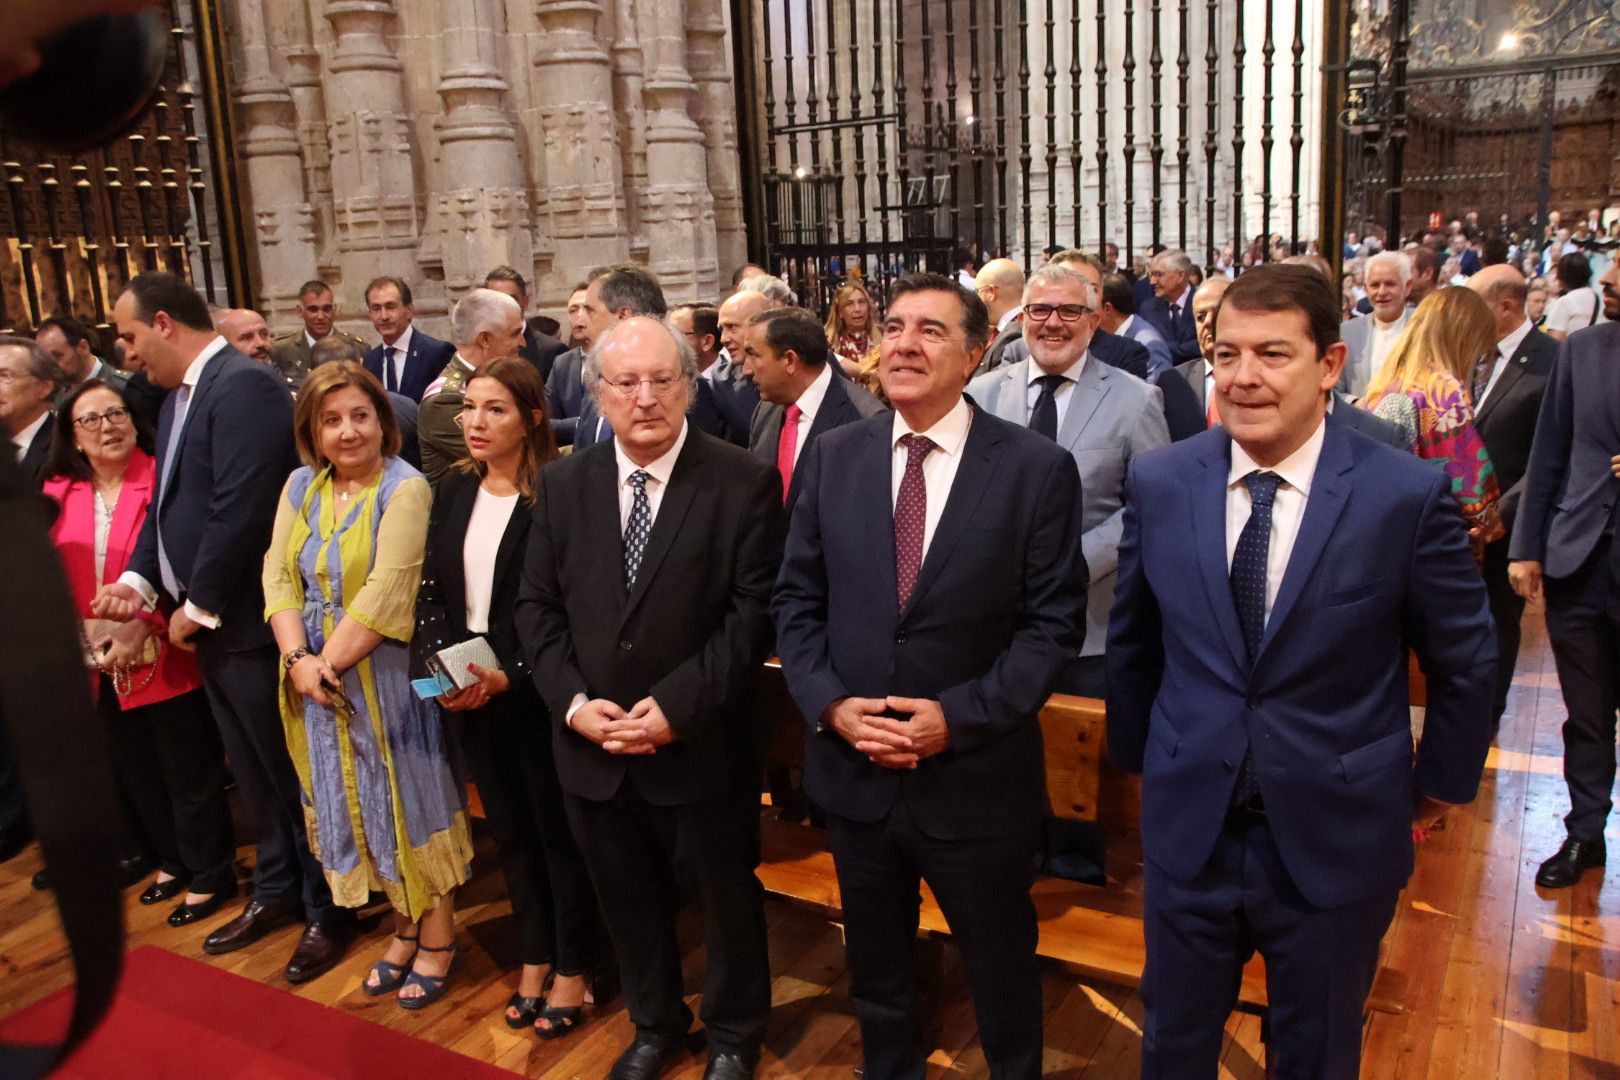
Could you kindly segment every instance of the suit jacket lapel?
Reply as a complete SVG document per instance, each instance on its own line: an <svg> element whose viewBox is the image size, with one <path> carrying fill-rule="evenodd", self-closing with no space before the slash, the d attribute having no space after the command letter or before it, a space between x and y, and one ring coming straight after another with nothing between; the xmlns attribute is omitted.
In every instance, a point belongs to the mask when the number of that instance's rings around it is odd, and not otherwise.
<svg viewBox="0 0 1620 1080"><path fill-rule="evenodd" d="M1475 425L1482 424L1498 405L1509 393L1523 375L1524 354L1522 345L1509 359L1502 372L1475 414Z"/></svg>
<svg viewBox="0 0 1620 1080"><path fill-rule="evenodd" d="M766 403L765 411L761 412L762 422L759 441L754 446L755 455L767 463L775 466L777 459L777 449L785 420L785 408L771 403Z"/></svg>
<svg viewBox="0 0 1620 1080"><path fill-rule="evenodd" d="M860 513L846 525L868 533L859 549L870 552L878 578L877 603L897 599L896 555L893 521L893 451L891 418L888 423L874 424L868 428L868 444L848 480L853 490L852 506L881 508L889 512Z"/></svg>
<svg viewBox="0 0 1620 1080"><path fill-rule="evenodd" d="M216 353L205 365L186 405L186 411L179 432L174 431L173 394L169 395L171 439L178 436L179 440L174 449L174 459L169 471L169 478L171 482L178 476L184 454L187 433L202 403L210 392L222 369L224 360L229 348ZM161 495L164 502L168 501L170 490L164 490Z"/></svg>
<svg viewBox="0 0 1620 1080"><path fill-rule="evenodd" d="M584 529L585 543L603 551L620 553L618 559L601 561L610 564L606 576L610 582L606 595L616 610L622 610L626 596L622 557L623 547L623 529L621 524L616 455L610 448L595 452L596 458L591 465L585 486ZM594 452L587 448L583 452Z"/></svg>
<svg viewBox="0 0 1620 1080"><path fill-rule="evenodd" d="M1100 363L1093 357L1089 357L1075 386L1071 389L1066 412L1057 439L1058 443L1071 452L1080 436L1110 390L1111 375L1106 366Z"/></svg>
<svg viewBox="0 0 1620 1080"><path fill-rule="evenodd" d="M1248 670L1247 648L1242 636L1231 592L1230 573L1227 561L1226 508L1230 439L1223 434L1216 445L1220 450L1206 458L1201 474L1192 476L1189 489L1192 506L1192 521L1194 546L1213 614L1234 660L1240 670Z"/></svg>
<svg viewBox="0 0 1620 1080"><path fill-rule="evenodd" d="M533 503L520 497L512 513L497 550L493 581L495 589L500 589L515 557L524 549L533 510Z"/></svg>
<svg viewBox="0 0 1620 1080"><path fill-rule="evenodd" d="M650 583L680 530L700 482L698 475L704 458L703 435L694 429L688 432L686 442L677 458L667 487L662 496L637 573L634 587L629 592L624 614L627 619L647 592Z"/></svg>
<svg viewBox="0 0 1620 1080"><path fill-rule="evenodd" d="M1344 509L1349 493L1349 482L1344 476L1354 465L1349 439L1334 421L1328 419L1323 447L1306 504L1304 515L1283 578L1266 624L1266 628L1256 660L1257 665L1293 609L1322 554Z"/></svg>
<svg viewBox="0 0 1620 1080"><path fill-rule="evenodd" d="M105 565L109 580L116 580L119 569L125 565L133 551L155 484L155 469L153 460L137 449L126 473L109 532ZM98 586L106 582L97 582Z"/></svg>
<svg viewBox="0 0 1620 1080"><path fill-rule="evenodd" d="M914 606L939 574L941 566L947 561L993 480L995 469L993 449L1002 439L1001 432L981 414L981 410L974 409L975 415L962 449L962 456L941 516L918 573L907 610ZM890 547L893 542L891 529Z"/></svg>

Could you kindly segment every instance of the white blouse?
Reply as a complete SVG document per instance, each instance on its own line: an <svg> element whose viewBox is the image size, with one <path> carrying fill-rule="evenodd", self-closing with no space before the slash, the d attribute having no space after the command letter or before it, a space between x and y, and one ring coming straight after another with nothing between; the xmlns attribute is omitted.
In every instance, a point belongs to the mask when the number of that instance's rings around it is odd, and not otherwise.
<svg viewBox="0 0 1620 1080"><path fill-rule="evenodd" d="M504 534L520 497L517 493L507 496L492 495L480 485L466 530L463 550L467 630L473 634L487 634L497 555Z"/></svg>

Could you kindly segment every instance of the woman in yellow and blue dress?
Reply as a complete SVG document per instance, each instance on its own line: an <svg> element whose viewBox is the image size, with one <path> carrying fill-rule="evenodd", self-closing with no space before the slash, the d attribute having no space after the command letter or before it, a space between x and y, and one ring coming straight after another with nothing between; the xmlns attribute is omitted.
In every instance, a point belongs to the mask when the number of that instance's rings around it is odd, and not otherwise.
<svg viewBox="0 0 1620 1080"><path fill-rule="evenodd" d="M472 851L462 783L454 773L438 706L417 696L410 687L408 653L431 501L429 486L421 474L399 458L400 433L383 386L357 363L343 361L318 367L298 395L294 434L305 465L293 473L284 490L264 568L266 611L284 661L282 714L290 753L299 776L311 842L338 905L361 908L373 890L386 893L395 910L393 939L363 984L368 995L396 992L402 1008L420 1008L443 996L456 955L453 894L468 877Z"/></svg>

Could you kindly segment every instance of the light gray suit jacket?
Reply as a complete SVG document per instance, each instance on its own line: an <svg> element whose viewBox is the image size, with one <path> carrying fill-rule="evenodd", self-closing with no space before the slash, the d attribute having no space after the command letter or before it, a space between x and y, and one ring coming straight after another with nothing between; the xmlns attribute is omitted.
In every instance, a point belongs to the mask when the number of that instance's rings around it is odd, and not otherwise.
<svg viewBox="0 0 1620 1080"><path fill-rule="evenodd" d="M1085 643L1080 656L1102 655L1106 642L1109 613L1113 600L1123 519L1122 496L1127 470L1131 457L1170 443L1160 389L1088 355L1059 424L1057 442L1075 458L1081 477L1083 507L1082 548L1090 576ZM1021 426L1029 425L1029 359L974 377L966 392L991 415Z"/></svg>
<svg viewBox="0 0 1620 1080"><path fill-rule="evenodd" d="M1363 395L1374 372L1371 366L1371 351L1373 316L1369 314L1346 321L1341 325L1341 338L1347 346L1348 353L1345 365L1336 389L1355 399ZM1409 306L1404 308L1398 324L1403 329L1410 318L1413 309Z"/></svg>

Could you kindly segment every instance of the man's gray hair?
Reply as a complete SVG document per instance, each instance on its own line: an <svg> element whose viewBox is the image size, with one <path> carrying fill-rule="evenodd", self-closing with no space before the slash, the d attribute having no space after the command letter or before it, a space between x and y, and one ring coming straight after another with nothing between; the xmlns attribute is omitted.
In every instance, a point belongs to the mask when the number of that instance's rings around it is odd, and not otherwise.
<svg viewBox="0 0 1620 1080"><path fill-rule="evenodd" d="M471 291L456 304L450 316L453 344L459 347L473 344L479 333L487 331L497 333L503 330L502 322L515 313L521 320L522 310L513 298L495 290L480 287Z"/></svg>
<svg viewBox="0 0 1620 1080"><path fill-rule="evenodd" d="M1393 267L1396 271L1399 280L1403 286L1409 284L1413 275L1413 261L1403 252L1385 250L1373 255L1367 259L1363 272L1364 278L1378 267Z"/></svg>
<svg viewBox="0 0 1620 1080"><path fill-rule="evenodd" d="M23 350L27 358L25 367L28 375L36 379L50 382L59 390L66 386L68 378L66 372L59 368L49 352L30 338L8 334L0 334L0 348L11 347Z"/></svg>
<svg viewBox="0 0 1620 1080"><path fill-rule="evenodd" d="M798 298L787 284L775 275L759 274L745 278L739 283L737 291L751 291L763 294L774 306L798 306Z"/></svg>
<svg viewBox="0 0 1620 1080"><path fill-rule="evenodd" d="M1185 251L1177 250L1168 250L1161 253L1153 259L1153 262L1162 264L1168 271L1186 273L1191 271L1194 265L1192 260Z"/></svg>
<svg viewBox="0 0 1620 1080"><path fill-rule="evenodd" d="M601 364L605 349L629 324L642 321L657 326L667 335L677 351L681 374L688 384L688 410L697 399L696 384L699 374L697 354L688 338L665 318L655 318L651 316L633 316L616 322L601 335L583 358L581 372L582 383L588 392L597 393L601 380Z"/></svg>
<svg viewBox="0 0 1620 1080"><path fill-rule="evenodd" d="M1065 284L1079 284L1086 299L1085 303L1095 311L1101 306L1093 284L1085 275L1063 263L1048 263L1034 271L1027 280L1022 299L1027 304L1032 290L1039 286Z"/></svg>
<svg viewBox="0 0 1620 1080"><path fill-rule="evenodd" d="M598 283L599 298L605 309L614 313L628 309L631 315L643 315L661 319L667 314L667 303L660 284L652 274L640 267L627 264L618 264L593 270L588 277L589 283Z"/></svg>
<svg viewBox="0 0 1620 1080"><path fill-rule="evenodd" d="M309 365L312 369L327 363L345 360L362 362L366 353L366 347L359 342L334 333L314 344L311 350Z"/></svg>

